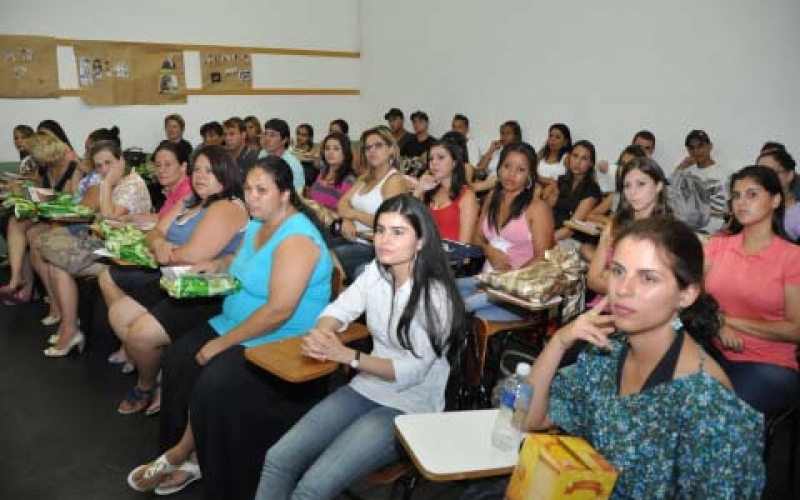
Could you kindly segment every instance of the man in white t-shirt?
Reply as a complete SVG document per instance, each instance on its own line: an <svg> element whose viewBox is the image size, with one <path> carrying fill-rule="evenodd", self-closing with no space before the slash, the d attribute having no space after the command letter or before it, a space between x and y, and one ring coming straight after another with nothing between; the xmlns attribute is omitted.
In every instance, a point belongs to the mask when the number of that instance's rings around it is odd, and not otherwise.
<svg viewBox="0 0 800 500"><path fill-rule="evenodd" d="M458 132L464 136L467 142L466 146L468 157L465 162L474 165L478 163L482 156L482 152L476 141L469 136L470 123L468 118L462 114L456 114L452 120L451 127L452 131Z"/></svg>
<svg viewBox="0 0 800 500"><path fill-rule="evenodd" d="M597 163L597 181L603 193L609 193L616 190L616 173L619 166L604 160ZM631 145L641 146L648 158L652 158L655 148L656 140L654 134L648 130L640 130L634 136L631 142Z"/></svg>
<svg viewBox="0 0 800 500"><path fill-rule="evenodd" d="M726 168L716 163L711 156L713 145L705 130L692 130L686 137L685 144L688 154L676 168L676 171L685 171L701 178L704 182L710 198L711 216L709 222L703 229L710 233L714 232L722 228L725 216L728 212L728 203L729 193L728 188L731 172Z"/></svg>

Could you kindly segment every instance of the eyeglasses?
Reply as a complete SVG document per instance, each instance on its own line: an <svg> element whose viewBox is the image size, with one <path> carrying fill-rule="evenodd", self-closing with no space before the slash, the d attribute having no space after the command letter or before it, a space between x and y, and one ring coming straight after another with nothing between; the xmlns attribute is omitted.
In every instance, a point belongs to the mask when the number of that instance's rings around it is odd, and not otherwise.
<svg viewBox="0 0 800 500"><path fill-rule="evenodd" d="M377 150L382 148L388 146L388 144L384 142L375 142L377 143L370 144L366 144L362 146L363 151L368 152L371 150Z"/></svg>

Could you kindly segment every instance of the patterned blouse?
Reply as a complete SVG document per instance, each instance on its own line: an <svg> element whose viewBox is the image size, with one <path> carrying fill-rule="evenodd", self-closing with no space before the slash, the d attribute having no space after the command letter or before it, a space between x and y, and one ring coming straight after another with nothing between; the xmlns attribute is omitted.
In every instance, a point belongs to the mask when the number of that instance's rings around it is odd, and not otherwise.
<svg viewBox="0 0 800 500"><path fill-rule="evenodd" d="M127 207L129 214L149 213L152 207L150 195L145 182L137 173L130 173L121 179L117 185L112 189L112 203L115 205Z"/></svg>
<svg viewBox="0 0 800 500"><path fill-rule="evenodd" d="M764 486L763 443L763 417L703 370L702 361L698 372L660 384L635 394L619 397L617 383L617 369L623 343L612 339L612 352L591 348L582 353L577 363L559 371L551 386L549 416L554 423L570 434L586 438L620 473L611 499L759 499Z"/></svg>

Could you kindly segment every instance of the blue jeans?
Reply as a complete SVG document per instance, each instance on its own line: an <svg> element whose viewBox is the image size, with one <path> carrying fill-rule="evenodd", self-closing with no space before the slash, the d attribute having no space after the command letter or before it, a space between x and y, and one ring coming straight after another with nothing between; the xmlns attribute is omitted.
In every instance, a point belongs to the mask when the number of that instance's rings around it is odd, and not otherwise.
<svg viewBox="0 0 800 500"><path fill-rule="evenodd" d="M515 321L523 319L526 315L524 310L518 309L511 305L501 305L490 301L487 294L477 288L478 282L477 278L473 277L464 277L456 280L458 289L465 303L466 311L472 313L477 317L490 321Z"/></svg>
<svg viewBox="0 0 800 500"><path fill-rule="evenodd" d="M345 272L346 281L349 285L360 275L364 268L371 260L375 258L374 247L370 245L359 242L349 242L336 245L333 249Z"/></svg>
<svg viewBox="0 0 800 500"><path fill-rule="evenodd" d="M785 367L766 363L727 360L727 358L719 363L728 376L737 395L743 400L767 417L781 413L794 403L800 396L800 375L795 371Z"/></svg>
<svg viewBox="0 0 800 500"><path fill-rule="evenodd" d="M359 394L348 386L340 388L317 405L300 420L275 444L267 451L256 500L313 499L331 499L361 477L397 460L398 456L394 430L394 418L403 412L396 409L382 406Z"/></svg>

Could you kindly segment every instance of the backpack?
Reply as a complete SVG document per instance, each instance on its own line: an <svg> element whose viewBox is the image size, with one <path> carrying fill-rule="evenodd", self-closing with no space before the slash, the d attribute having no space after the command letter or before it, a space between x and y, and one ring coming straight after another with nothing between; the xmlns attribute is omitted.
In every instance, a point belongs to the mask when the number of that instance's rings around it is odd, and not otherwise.
<svg viewBox="0 0 800 500"><path fill-rule="evenodd" d="M668 203L673 213L674 217L682 221L693 229L698 230L703 228L708 224L711 214L711 200L705 182L698 176L682 170L677 170L670 176L667 191Z"/></svg>

